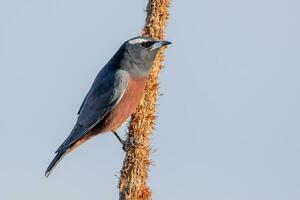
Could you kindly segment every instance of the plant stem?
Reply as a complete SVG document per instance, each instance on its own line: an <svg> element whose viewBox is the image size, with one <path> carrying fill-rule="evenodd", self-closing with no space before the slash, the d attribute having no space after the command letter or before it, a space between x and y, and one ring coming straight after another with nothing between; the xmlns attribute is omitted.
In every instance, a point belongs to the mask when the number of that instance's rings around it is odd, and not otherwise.
<svg viewBox="0 0 300 200"><path fill-rule="evenodd" d="M150 161L149 155L150 151L149 137L153 130L155 122L156 102L158 94L158 77L164 57L163 58L163 49L159 51L159 52L155 60L146 85L144 96L140 104L132 115L127 136L127 143L134 143L134 145L129 145L126 149L126 153L121 172L121 175L119 180L120 200L147 200L151 199L151 192L147 184L148 172ZM149 0L146 11L147 15L142 35L146 35L158 39L164 39L164 30L169 15L168 12L168 8L170 0Z"/></svg>

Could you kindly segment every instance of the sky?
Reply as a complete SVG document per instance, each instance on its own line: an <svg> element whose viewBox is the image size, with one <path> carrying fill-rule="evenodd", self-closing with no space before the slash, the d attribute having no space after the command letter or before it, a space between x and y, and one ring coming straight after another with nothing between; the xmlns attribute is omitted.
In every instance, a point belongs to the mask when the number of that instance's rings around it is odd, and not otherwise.
<svg viewBox="0 0 300 200"><path fill-rule="evenodd" d="M300 91L300 12L300 0L242 0L180 1L171 1L170 17L166 31L166 39L173 43L165 52L166 58L160 78L160 96L158 100L157 123L151 139L153 165L150 169L149 183L154 199L257 200L300 200L300 144ZM97 73L124 41L139 34L144 24L146 0L119 1L80 0L0 0L0 125L1 129L0 152L0 199L7 200L50 200L54 199L75 200L118 199L118 178L124 156L121 146L113 135L108 133L94 138L67 156L48 178L44 178L44 171L53 157L56 149L68 135L76 120L76 114L82 101ZM126 129L125 125L119 132L122 136Z"/></svg>

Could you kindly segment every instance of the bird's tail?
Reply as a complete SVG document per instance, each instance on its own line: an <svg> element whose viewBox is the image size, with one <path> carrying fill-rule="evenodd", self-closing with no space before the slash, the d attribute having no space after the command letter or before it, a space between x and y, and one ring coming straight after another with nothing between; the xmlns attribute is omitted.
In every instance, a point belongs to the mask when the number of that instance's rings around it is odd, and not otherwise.
<svg viewBox="0 0 300 200"><path fill-rule="evenodd" d="M45 176L48 177L52 171L57 165L61 160L68 152L68 149L60 149L62 150L58 151L54 158L48 167L45 172Z"/></svg>

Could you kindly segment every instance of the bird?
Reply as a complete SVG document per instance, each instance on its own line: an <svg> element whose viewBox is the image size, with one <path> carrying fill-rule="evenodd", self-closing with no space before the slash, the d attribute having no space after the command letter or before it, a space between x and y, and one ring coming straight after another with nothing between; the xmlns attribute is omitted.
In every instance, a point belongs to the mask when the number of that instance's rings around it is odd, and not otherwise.
<svg viewBox="0 0 300 200"><path fill-rule="evenodd" d="M82 103L77 114L77 120L69 135L56 151L56 155L44 173L47 178L52 171L62 159L66 155L85 142L95 136L107 132L112 132L124 146L124 141L118 135L116 131L130 116L135 110L137 106L140 102L143 96L147 79L155 58L160 48L172 43L168 41L155 39L147 36L137 36L124 42L108 62L104 66L97 75Z"/></svg>

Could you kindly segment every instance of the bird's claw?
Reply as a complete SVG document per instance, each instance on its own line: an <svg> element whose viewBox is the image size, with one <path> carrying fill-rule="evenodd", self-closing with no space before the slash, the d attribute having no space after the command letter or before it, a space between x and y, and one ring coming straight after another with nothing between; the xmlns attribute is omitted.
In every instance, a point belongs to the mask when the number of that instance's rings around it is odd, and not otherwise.
<svg viewBox="0 0 300 200"><path fill-rule="evenodd" d="M131 139L128 139L125 141L123 141L122 145L123 143L122 149L126 152L130 149L135 147L137 144L137 142Z"/></svg>

